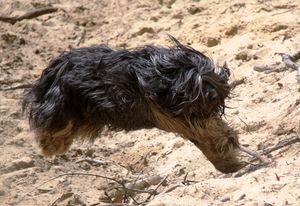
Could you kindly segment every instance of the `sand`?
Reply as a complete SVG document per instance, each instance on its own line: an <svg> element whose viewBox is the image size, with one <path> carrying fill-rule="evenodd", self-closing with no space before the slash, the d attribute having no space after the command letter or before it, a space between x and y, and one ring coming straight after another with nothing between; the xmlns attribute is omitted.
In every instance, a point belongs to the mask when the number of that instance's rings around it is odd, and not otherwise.
<svg viewBox="0 0 300 206"><path fill-rule="evenodd" d="M62 52L72 48L104 43L117 47L129 48L146 44L163 45L171 45L166 34L171 34L181 41L203 52L219 64L227 63L232 71L231 82L245 78L244 83L237 86L226 103L228 107L225 118L240 134L240 142L255 150L259 150L270 147L300 131L300 87L296 79L296 71L289 69L267 72L257 70L257 66L281 64L281 58L276 52L292 54L300 50L300 6L296 1L288 0L267 1L257 0L242 1L232 0L158 0L154 1L136 0L105 0L101 1L93 0L40 0L22 0L17 1L3 0L0 4L0 16L14 16L21 15L32 9L50 6L57 7L59 11L32 19L18 22L13 25L0 21L0 194L0 205L102 205L107 199L105 192L110 193L117 184L103 178L87 176L63 176L50 180L59 175L74 172L81 173L96 174L132 182L158 175L164 177L168 175L166 182L157 189L158 194L150 198L147 204L152 206L173 205L249 205L254 206L285 205L300 205L300 144L297 143L272 153L269 157L272 161L270 165L245 174L239 177L234 174L225 176L216 170L197 148L177 135L155 129L130 132L117 132L104 134L96 140L94 144L78 142L64 155L53 158L45 158L41 156L29 128L28 123L21 110L22 95L25 89L1 91L5 88L31 83L37 78L50 60ZM85 157L106 161L102 165L81 161ZM145 201L149 194L136 194L135 199L139 202ZM136 204L132 199L128 198L130 204Z"/></svg>

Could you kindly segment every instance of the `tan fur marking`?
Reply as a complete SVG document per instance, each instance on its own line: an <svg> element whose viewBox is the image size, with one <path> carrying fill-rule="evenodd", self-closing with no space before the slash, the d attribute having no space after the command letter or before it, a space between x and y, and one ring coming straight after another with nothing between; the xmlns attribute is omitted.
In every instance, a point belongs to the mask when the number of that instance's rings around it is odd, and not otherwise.
<svg viewBox="0 0 300 206"><path fill-rule="evenodd" d="M206 119L195 119L191 120L187 117L183 120L175 117L171 117L167 114L162 112L155 107L151 107L152 112L153 116L158 128L165 130L165 131L177 133L183 136L183 137L192 141L214 165L215 167L224 172L231 172L240 167L240 164L236 158L235 147L238 143L237 136L234 131L230 129L226 123L220 117L216 116Z"/></svg>
<svg viewBox="0 0 300 206"><path fill-rule="evenodd" d="M70 121L69 121L67 126L63 129L56 132L51 136L56 137L58 137L69 136L72 131L73 127L73 123Z"/></svg>

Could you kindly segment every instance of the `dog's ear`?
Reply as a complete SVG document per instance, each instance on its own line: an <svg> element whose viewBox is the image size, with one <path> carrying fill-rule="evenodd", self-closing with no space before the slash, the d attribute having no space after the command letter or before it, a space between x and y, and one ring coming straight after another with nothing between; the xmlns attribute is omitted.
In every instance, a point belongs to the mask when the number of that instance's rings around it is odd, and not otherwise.
<svg viewBox="0 0 300 206"><path fill-rule="evenodd" d="M214 71L221 79L222 81L223 79L223 83L227 83L229 80L230 74L231 76L230 69L228 67L227 63L225 62L224 61L223 66L216 66Z"/></svg>

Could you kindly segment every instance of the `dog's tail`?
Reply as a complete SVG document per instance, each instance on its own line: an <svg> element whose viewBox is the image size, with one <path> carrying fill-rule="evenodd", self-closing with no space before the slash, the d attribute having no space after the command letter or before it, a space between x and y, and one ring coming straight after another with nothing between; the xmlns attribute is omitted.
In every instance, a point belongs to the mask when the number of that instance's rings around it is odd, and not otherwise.
<svg viewBox="0 0 300 206"><path fill-rule="evenodd" d="M33 86L28 93L25 94L23 105L23 111L27 113L31 129L34 131L36 139L44 154L49 155L65 152L71 144L72 140L71 136L74 131L74 127L71 116L71 112L66 108L66 100L59 82L63 80L61 77L66 71L72 67L67 57L61 56L52 61L49 65L43 72L41 76Z"/></svg>

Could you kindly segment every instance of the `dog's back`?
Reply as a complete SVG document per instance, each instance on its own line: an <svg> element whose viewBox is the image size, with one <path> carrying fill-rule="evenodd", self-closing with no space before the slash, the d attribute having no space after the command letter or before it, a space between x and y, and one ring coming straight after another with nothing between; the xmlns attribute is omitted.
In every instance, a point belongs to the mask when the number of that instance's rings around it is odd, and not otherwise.
<svg viewBox="0 0 300 206"><path fill-rule="evenodd" d="M129 66L135 57L131 51L123 50L115 50L105 45L100 45L91 47L76 49L63 54L51 61L40 77L31 89L25 96L23 106L28 113L30 125L36 135L36 139L43 151L45 155L64 152L72 142L74 138L84 135L85 139L91 139L95 138L105 125L114 130L123 129L128 130L153 127L153 123L149 120L150 112L144 97L140 95L139 87L136 83L137 79L136 75ZM143 54L143 59L149 58L149 54Z"/></svg>

